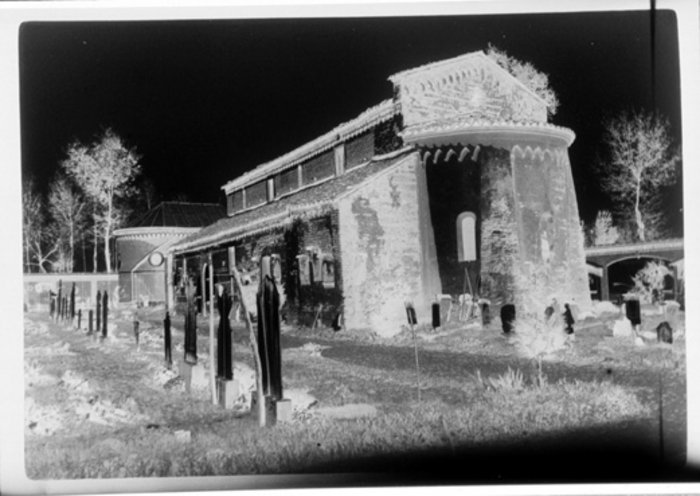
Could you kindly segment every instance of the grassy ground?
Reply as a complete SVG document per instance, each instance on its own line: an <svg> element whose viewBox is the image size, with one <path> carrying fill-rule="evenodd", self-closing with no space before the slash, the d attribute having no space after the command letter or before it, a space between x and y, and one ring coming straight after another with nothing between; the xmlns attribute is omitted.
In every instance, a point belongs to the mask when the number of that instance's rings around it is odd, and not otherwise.
<svg viewBox="0 0 700 496"><path fill-rule="evenodd" d="M387 461L414 454L422 470L435 468L424 460L463 460L466 453L482 452L506 442L524 453L530 443L587 428L621 432L620 426L641 423L648 426L655 409L645 404L636 387L599 380L578 381L571 378L533 384L525 367L492 373L486 366L450 373L449 364L437 371L427 367L418 380L415 370L398 361L393 365L383 354L380 363L349 358L333 358L333 352L344 349L341 334L311 333L317 342L334 341L335 350L300 345L309 342L290 334L283 341L283 368L285 389L304 389L319 401L309 410L296 413L294 422L261 430L246 408L225 411L213 405L206 390L185 394L181 381L163 367L159 311L142 312L142 343L138 352L131 332L131 316L124 314L105 343L96 342L83 332L48 321L43 315L30 314L25 323L27 403L26 447L27 473L32 478L72 478L297 473L392 469ZM510 344L493 334L479 336L477 331L459 341L460 349L455 349L455 335L421 342L422 353L449 345L463 355L466 350L495 351L492 356L506 357ZM371 405L377 410L374 416L349 420L333 420L317 414L320 408L358 403ZM236 329L235 359L252 366L252 357L241 329ZM208 364L207 323L202 321L199 340L200 360ZM182 324L175 318L174 359L182 357ZM401 336L391 342L373 343L369 348L401 351ZM612 348L614 358L623 360L622 351ZM346 340L348 351L357 344Z"/></svg>

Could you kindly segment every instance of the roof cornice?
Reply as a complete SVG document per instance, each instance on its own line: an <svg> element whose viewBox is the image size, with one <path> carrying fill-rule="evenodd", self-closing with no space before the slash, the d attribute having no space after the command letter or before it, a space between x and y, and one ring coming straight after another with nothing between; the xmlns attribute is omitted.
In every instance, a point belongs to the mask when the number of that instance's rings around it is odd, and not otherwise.
<svg viewBox="0 0 700 496"><path fill-rule="evenodd" d="M227 183L222 188L227 194L264 179L270 175L292 167L364 132L380 123L390 119L398 112L394 101L389 99L367 110L354 119L338 126L325 134L269 162L265 163Z"/></svg>

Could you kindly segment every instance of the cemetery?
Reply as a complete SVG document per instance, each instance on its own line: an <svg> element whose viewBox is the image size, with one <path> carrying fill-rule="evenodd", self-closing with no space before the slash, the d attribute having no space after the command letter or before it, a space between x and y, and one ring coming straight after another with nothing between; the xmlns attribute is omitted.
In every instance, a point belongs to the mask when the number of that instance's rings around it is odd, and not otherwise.
<svg viewBox="0 0 700 496"><path fill-rule="evenodd" d="M552 328L533 335L516 321L513 330L496 314L486 320L476 304L461 310L446 303L430 315L405 309L401 332L390 339L371 334L358 336L324 326L305 330L280 322L275 284L266 258L260 266L268 285L257 288L254 321L231 318L231 298L222 285L214 289L216 303L206 316L197 311L191 297L188 313L169 315L163 306L121 305L114 310L105 291L87 305L71 305L72 287L61 287L48 307L25 314L27 472L33 479L365 471L392 473L398 464L426 477L474 480L474 474L451 472L456 463L470 462L483 477L526 477L521 464L495 470L478 461L484 456L536 456L550 464L562 457L590 451L589 474L654 478L681 469L685 446L685 339L683 314L675 303L616 306L608 302L596 303L588 314L549 310ZM563 477L584 477L575 465L556 465ZM609 467L611 459L624 455L629 461ZM598 437L592 445L585 439L594 433Z"/></svg>
<svg viewBox="0 0 700 496"><path fill-rule="evenodd" d="M61 280L25 310L26 470L32 479L66 479L210 475L372 473L387 483L404 476L431 482L646 481L683 477L686 445L685 308L660 296L664 283L638 275L634 286L617 301L592 301L586 255L568 154L575 132L548 122L549 103L482 52L474 52L391 75L394 96L323 135L224 184L228 216L208 212L209 224L155 221L150 212L130 228L118 230L123 293L91 286L88 292ZM607 285L607 267L619 259L605 259L597 270Z"/></svg>

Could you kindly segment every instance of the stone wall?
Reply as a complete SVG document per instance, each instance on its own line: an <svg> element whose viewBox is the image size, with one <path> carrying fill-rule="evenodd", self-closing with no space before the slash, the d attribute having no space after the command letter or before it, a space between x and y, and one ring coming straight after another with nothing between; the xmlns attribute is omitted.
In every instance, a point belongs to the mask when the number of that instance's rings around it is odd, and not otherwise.
<svg viewBox="0 0 700 496"><path fill-rule="evenodd" d="M479 158L482 172L481 179L481 200L480 207L482 220L480 256L481 260L481 295L491 301L492 305L499 307L504 304L513 303L515 296L515 280L514 273L519 263L518 232L515 211L515 201L509 151L502 149L487 147L480 149Z"/></svg>
<svg viewBox="0 0 700 496"><path fill-rule="evenodd" d="M427 191L425 175L418 153L414 153L341 199L338 206L341 255L343 263L342 287L345 300L344 306L345 324L350 329L369 329L383 336L393 335L406 325L405 301L413 301L420 321L427 322L430 318L428 311L431 296L440 291L440 284L435 254L435 248L427 202Z"/></svg>
<svg viewBox="0 0 700 496"><path fill-rule="evenodd" d="M541 314L554 297L560 302L575 301L581 309L590 307L590 299L583 247L583 237L579 224L579 217L572 177L566 149L515 146L511 155L516 203L516 213L520 243L519 282L520 290L517 305L523 311Z"/></svg>

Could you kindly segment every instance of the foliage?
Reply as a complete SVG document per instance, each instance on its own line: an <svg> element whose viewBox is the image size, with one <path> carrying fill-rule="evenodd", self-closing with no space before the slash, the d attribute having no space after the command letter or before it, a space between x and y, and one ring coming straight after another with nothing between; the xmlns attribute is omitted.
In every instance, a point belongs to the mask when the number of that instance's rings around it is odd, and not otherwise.
<svg viewBox="0 0 700 496"><path fill-rule="evenodd" d="M621 238L618 229L614 226L612 214L608 211L602 210L598 212L596 217L592 235L594 246L600 246L613 245Z"/></svg>
<svg viewBox="0 0 700 496"><path fill-rule="evenodd" d="M662 187L674 184L676 167L680 159L679 153L674 149L670 133L670 124L666 120L649 113L627 112L606 123L603 141L607 158L598 164L602 188L611 198L620 217L634 223L637 239L643 241L663 234L660 225L668 213L664 211L660 196Z"/></svg>
<svg viewBox="0 0 700 496"><path fill-rule="evenodd" d="M501 375L484 378L481 374L480 368L472 377L475 384L479 389L506 392L519 392L525 389L526 386L524 377L522 373L519 369L514 370L509 366L507 372Z"/></svg>
<svg viewBox="0 0 700 496"><path fill-rule="evenodd" d="M644 268L637 272L633 278L634 284L633 292L639 296L641 302L646 303L653 303L659 298L663 298L663 294L665 278L671 272L665 264L655 261L651 261L646 264Z"/></svg>
<svg viewBox="0 0 700 496"><path fill-rule="evenodd" d="M499 49L493 45L489 43L486 55L496 62L500 66L507 71L514 77L546 102L548 116L551 117L555 115L558 109L559 103L556 93L550 88L548 76L544 73L537 70L531 63L519 61L515 58L510 56L504 51Z"/></svg>
<svg viewBox="0 0 700 496"><path fill-rule="evenodd" d="M54 179L50 186L48 201L50 213L55 223L57 238L56 242L59 252L58 262L62 262L58 268L58 272L73 272L74 253L76 245L86 234L87 210L87 203L75 186L67 177L60 175Z"/></svg>
<svg viewBox="0 0 700 496"><path fill-rule="evenodd" d="M22 185L22 199L23 215L22 219L24 263L26 272L31 272L31 267L36 267L42 272L47 272L46 265L51 263L55 260L58 246L55 242L55 231L49 228L46 210L46 204L41 194L36 190L36 186L33 180L27 178Z"/></svg>
<svg viewBox="0 0 700 496"><path fill-rule="evenodd" d="M95 141L87 145L76 142L68 147L66 158L61 164L66 173L72 178L94 205L93 217L96 229L100 229L104 244L104 250L107 272L111 272L110 239L113 231L125 218L124 205L119 202L134 193L132 186L133 182L140 172L139 157L134 150L127 148L118 135L111 129L106 129Z"/></svg>

